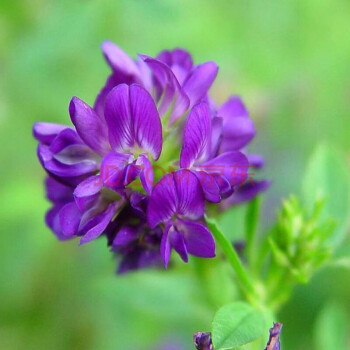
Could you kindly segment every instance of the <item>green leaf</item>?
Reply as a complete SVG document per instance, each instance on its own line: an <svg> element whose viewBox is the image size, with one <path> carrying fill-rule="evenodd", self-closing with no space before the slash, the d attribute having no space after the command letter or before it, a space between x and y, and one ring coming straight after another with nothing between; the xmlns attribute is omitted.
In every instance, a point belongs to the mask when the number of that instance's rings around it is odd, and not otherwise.
<svg viewBox="0 0 350 350"><path fill-rule="evenodd" d="M344 239L348 225L348 214L350 210L350 182L349 171L346 164L346 158L342 156L339 152L331 147L327 147L323 145L317 148L310 159L303 182L303 195L305 203L311 209L316 198L324 197L326 201L324 208L324 215L332 218L337 221L337 226L335 231L330 239L333 244L338 244Z"/></svg>
<svg viewBox="0 0 350 350"><path fill-rule="evenodd" d="M242 346L253 341L261 336L265 329L265 322L262 313L256 310L246 303L242 302L236 302L224 306L218 310L214 317L212 328L212 336L215 350L219 350L232 349L236 347Z"/></svg>
<svg viewBox="0 0 350 350"><path fill-rule="evenodd" d="M331 302L326 305L318 316L315 325L314 333L315 341L315 348L319 350L340 349L347 349L347 336L349 328L349 321L346 312L346 307L335 302Z"/></svg>

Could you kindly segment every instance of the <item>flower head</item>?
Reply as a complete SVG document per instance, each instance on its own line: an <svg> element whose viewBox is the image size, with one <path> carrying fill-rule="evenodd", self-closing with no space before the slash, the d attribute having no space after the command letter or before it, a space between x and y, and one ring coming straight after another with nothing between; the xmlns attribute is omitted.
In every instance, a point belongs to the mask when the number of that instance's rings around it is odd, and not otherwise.
<svg viewBox="0 0 350 350"><path fill-rule="evenodd" d="M154 57L140 55L137 60L130 57L111 41L102 43L103 54L111 69L111 73L91 106L77 97L71 99L68 110L73 126L39 122L34 125L33 133L38 142L38 158L47 173L46 187L48 199L52 202L52 208L47 212L46 222L60 240L64 240L79 236L81 243L87 243L102 235L106 237L109 245L120 261L118 271L122 272L158 264L161 259L167 267L172 249L176 251L184 261L188 261L188 255L203 257L215 257L215 243L204 219L206 203L220 203L220 209L251 199L259 192L267 188L269 183L262 181L254 187L248 182L250 165L262 166L262 159L258 156L248 155L245 148L255 134L254 126L242 101L237 96L229 98L222 106L216 107L209 97L209 90L217 75L218 66L211 61L196 65L188 51L181 49L167 50Z"/></svg>

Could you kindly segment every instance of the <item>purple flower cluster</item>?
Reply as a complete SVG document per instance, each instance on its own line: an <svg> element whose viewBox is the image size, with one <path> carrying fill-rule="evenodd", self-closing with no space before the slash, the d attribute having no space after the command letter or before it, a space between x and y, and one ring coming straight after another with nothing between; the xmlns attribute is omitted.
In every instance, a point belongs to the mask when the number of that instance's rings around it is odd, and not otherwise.
<svg viewBox="0 0 350 350"><path fill-rule="evenodd" d="M156 58L142 55L135 61L113 43L108 41L102 44L103 53L112 71L96 99L93 108L75 96L69 103L69 113L73 126L39 122L34 125L33 134L39 142L38 157L48 176L46 182L47 197L53 204L46 216L46 222L60 240L64 240L79 236L81 244L89 242L104 234L110 247L122 259L118 267L121 272L157 264L161 261L167 266L173 249L186 262L189 254L201 257L215 257L214 240L203 219L206 202L219 203L221 209L250 199L269 186L267 181L255 183L247 181L249 166L262 167L262 158L256 155L247 155L242 151L255 135L254 125L241 99L235 95L218 108L208 96L208 92L219 70L213 61L194 66L191 55L185 50L162 51Z"/></svg>

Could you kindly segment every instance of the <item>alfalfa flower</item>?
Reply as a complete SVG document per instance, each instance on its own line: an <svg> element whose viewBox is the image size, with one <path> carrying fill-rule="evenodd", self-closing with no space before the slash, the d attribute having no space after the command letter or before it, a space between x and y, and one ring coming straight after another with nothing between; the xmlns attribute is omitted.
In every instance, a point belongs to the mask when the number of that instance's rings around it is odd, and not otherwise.
<svg viewBox="0 0 350 350"><path fill-rule="evenodd" d="M102 235L106 237L108 244L120 259L119 272L157 265L161 259L167 267L173 249L187 262L189 254L204 257L215 257L215 246L213 238L205 223L204 216L207 202L222 203L222 208L250 199L268 186L263 184L252 189L246 183L249 168L254 162L261 165L262 161L258 156L247 155L245 148L255 134L254 126L242 101L237 97L232 97L220 107L216 107L209 95L209 90L217 75L218 65L211 61L196 65L188 51L181 49L163 51L154 58L141 54L137 60L130 57L111 41L102 43L102 51L112 71L92 106L75 96L70 102L68 109L73 126L37 122L32 130L39 143L38 157L47 174L47 193L52 206L46 217L46 222L60 240L80 237L80 243L87 243Z"/></svg>

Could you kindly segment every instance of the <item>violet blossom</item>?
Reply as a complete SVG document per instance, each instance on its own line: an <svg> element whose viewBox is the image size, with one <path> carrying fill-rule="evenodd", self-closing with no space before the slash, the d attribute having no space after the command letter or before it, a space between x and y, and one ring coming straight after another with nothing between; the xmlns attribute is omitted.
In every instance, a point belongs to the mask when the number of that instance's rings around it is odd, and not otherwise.
<svg viewBox="0 0 350 350"><path fill-rule="evenodd" d="M215 242L203 219L207 202L220 204L217 208L223 210L232 205L249 200L268 187L268 182L249 183L249 167L261 167L263 162L260 156L247 154L246 147L255 135L254 126L242 101L237 97L231 97L221 107L216 107L209 95L209 90L217 75L218 66L212 61L196 65L188 51L181 49L163 51L154 58L142 54L135 61L112 42L107 41L102 44L102 51L111 69L111 73L96 98L92 107L77 97L73 97L69 105L69 113L73 126L38 122L33 126L33 133L38 142L38 159L47 173L46 188L48 198L53 204L46 217L47 224L59 239L63 240L80 237L80 243L87 243L102 235L107 238L107 243L119 258L119 272L157 265L161 258L168 267L171 251L175 250L184 261L188 261L188 254L207 258L215 256Z"/></svg>

